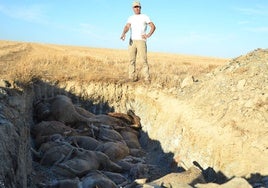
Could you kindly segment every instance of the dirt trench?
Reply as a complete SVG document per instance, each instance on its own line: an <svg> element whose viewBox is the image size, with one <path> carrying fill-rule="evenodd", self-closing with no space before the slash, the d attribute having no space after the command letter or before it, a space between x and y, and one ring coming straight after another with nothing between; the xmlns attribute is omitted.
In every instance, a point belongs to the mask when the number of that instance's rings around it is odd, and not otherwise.
<svg viewBox="0 0 268 188"><path fill-rule="evenodd" d="M53 180L54 176L49 170L36 162L33 161L35 157L31 151L34 146L35 142L31 135L31 129L36 122L33 103L40 99L45 99L59 95L57 94L65 95L71 98L74 104L78 105L90 111L95 114L106 114L109 112L126 112L127 109L135 110L135 104L126 104L122 108L120 107L121 103L116 106L111 105L111 102L114 104L123 96L115 96L113 92L110 95L115 97L115 101L107 101L103 95L99 93L95 93L94 96L88 96L88 93L73 90L76 89L76 85L71 86L67 85L61 86L46 83L41 81L38 81L30 86L16 86L16 90L6 81L7 87L1 87L1 92L0 96L1 104L0 109L1 119L1 144L0 146L2 150L1 155L1 166L3 167L0 172L0 187L41 187L36 184L44 181ZM165 153L161 147L159 141L150 139L148 133L141 131L140 134L140 143L147 153L146 161L152 165L157 166L158 172L151 172L152 180L158 178L171 172L180 172L184 170L180 167L178 167L174 161L172 152ZM97 89L106 87L101 85Z"/></svg>
<svg viewBox="0 0 268 188"><path fill-rule="evenodd" d="M130 109L140 116L142 125L141 144L147 153L147 159L150 163L158 166L162 174L158 174L158 176L167 174L171 172L177 172L189 169L195 160L205 169L212 167L217 173L219 178L217 183L223 183L232 176L240 177L255 172L253 168L258 168L258 163L254 166L248 166L247 156L227 156L232 154L227 151L219 151L214 148L225 142L214 136L213 133L216 129L211 128L210 138L208 138L206 133L199 130L197 132L195 127L202 126L209 126L209 122L205 122L196 111L182 101L155 90L137 85L129 85L102 83L90 83L86 85L79 85L73 82L52 84L41 81L37 81L30 86L10 87L1 87L0 99L1 129L1 158L0 162L2 167L0 173L0 187L37 187L33 182L34 174L33 170L36 164L32 162L32 154L30 149L33 145L30 133L31 128L35 122L33 115L33 103L38 99L51 97L60 94L70 97L75 104L80 104L81 106L95 114L107 113L111 111L120 112L125 112ZM239 152L238 148L234 147L233 152ZM247 166L243 167L246 162ZM48 173L47 176L52 175Z"/></svg>

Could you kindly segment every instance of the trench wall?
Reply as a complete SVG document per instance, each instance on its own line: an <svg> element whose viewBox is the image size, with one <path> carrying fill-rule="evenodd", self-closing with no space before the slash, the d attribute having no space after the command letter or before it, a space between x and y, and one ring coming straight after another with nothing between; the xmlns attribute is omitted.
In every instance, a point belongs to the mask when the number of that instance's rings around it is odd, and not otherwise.
<svg viewBox="0 0 268 188"><path fill-rule="evenodd" d="M33 123L32 112L32 104L36 99L44 97L49 97L59 94L65 94L71 97L74 103L85 103L90 100L92 104L103 104L95 112L102 112L108 107L117 112L121 112L125 113L128 109L132 109L140 117L144 132L147 133L150 139L159 141L164 152L174 154L174 160L181 166L187 169L191 166L193 161L197 161L204 169L211 167L229 177L234 176L243 176L257 172L264 175L268 173L268 167L263 165L267 161L266 154L262 154L258 148L251 147L251 140L246 140L242 137L233 133L223 127L219 127L215 122L203 118L202 113L192 106L170 95L167 95L160 91L155 90L139 85L99 83L89 83L81 85L74 82L58 83L49 83L40 82L22 90L13 92L12 89L1 90L0 95L1 104L0 107L0 129L1 137L0 146L2 150L0 156L1 170L0 185L11 185L8 187L27 187L28 179L31 173L31 152L30 127Z"/></svg>
<svg viewBox="0 0 268 188"><path fill-rule="evenodd" d="M59 87L71 92L85 100L92 100L98 102L102 101L108 104L118 112L125 112L129 109L134 110L137 115L141 118L143 129L148 135L150 139L159 141L164 152L170 152L174 154L174 159L178 164L186 169L193 165L193 161L197 161L204 169L211 167L218 172L222 173L229 178L236 176L240 177L245 176L249 177L251 174L258 173L265 175L268 174L268 166L263 164L268 164L267 151L263 146L254 147L251 143L255 143L257 134L238 130L229 123L227 127L227 122L220 122L207 118L206 112L194 105L187 102L166 94L160 90L153 89L140 85L114 84L104 84L92 83L80 85L70 82L60 85Z"/></svg>
<svg viewBox="0 0 268 188"><path fill-rule="evenodd" d="M252 147L252 142L256 142L256 135L247 135L242 132L233 130L231 126L226 126L210 119L206 119L204 113L195 106L189 104L163 92L139 85L91 83L82 85L78 85L75 83L69 82L59 85L59 87L76 95L85 100L92 100L97 103L102 101L108 104L118 112L125 112L129 109L134 110L137 115L140 116L143 129L148 135L150 139L159 141L164 152L170 152L174 154L174 160L181 166L187 169L192 166L193 161L197 161L204 169L211 167L217 171L222 173L229 178L235 176L248 176L253 173L268 174L268 167L263 165L268 160L265 148Z"/></svg>
<svg viewBox="0 0 268 188"><path fill-rule="evenodd" d="M32 160L30 147L31 147L30 131L30 127L33 123L32 114L32 104L33 94L32 90L25 89L24 91L16 90L18 89L4 88L0 87L0 188L15 188L20 187L24 188L29 187L28 184L30 182L30 178L32 166Z"/></svg>

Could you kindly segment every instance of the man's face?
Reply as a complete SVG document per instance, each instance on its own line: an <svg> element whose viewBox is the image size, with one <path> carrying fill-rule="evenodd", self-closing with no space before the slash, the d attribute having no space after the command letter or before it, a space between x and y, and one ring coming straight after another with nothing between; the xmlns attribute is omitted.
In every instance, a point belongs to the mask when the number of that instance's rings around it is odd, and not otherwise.
<svg viewBox="0 0 268 188"><path fill-rule="evenodd" d="M135 14L140 14L141 11L141 7L139 6L135 6L134 5L133 10Z"/></svg>

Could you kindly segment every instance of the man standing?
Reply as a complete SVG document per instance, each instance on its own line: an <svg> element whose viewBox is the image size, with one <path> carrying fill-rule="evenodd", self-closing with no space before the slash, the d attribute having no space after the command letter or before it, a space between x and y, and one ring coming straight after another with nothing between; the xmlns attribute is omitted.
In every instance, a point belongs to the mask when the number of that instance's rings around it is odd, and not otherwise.
<svg viewBox="0 0 268 188"><path fill-rule="evenodd" d="M133 82L138 81L138 79L136 69L136 60L137 54L138 52L141 58L143 67L142 72L142 74L146 83L150 83L150 79L149 68L147 60L147 46L146 41L154 32L156 28L154 24L147 15L143 14L141 14L141 6L140 2L136 1L134 1L132 5L133 10L135 14L129 17L125 26L122 33L121 38L123 40L125 40L126 33L130 30L131 31L130 35L129 46L129 77ZM146 33L147 25L149 25L150 29L149 33Z"/></svg>

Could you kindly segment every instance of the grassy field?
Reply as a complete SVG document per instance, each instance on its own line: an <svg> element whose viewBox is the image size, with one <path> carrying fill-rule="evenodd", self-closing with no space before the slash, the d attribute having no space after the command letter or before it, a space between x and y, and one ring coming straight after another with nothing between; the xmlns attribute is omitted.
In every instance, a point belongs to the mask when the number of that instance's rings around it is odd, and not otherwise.
<svg viewBox="0 0 268 188"><path fill-rule="evenodd" d="M96 48L72 46L66 46L50 44L31 43L7 41L0 41L0 78L2 79L18 81L28 83L35 79L40 79L51 82L59 81L60 82L70 80L81 82L99 81L104 82L126 82L128 77L128 54L127 50ZM228 62L229 59L175 54L148 52L148 60L150 67L150 72L152 81L152 85L160 85L163 87L177 87L184 78L188 76L192 76L196 77L201 74L209 72L215 68ZM137 65L138 70L142 69L138 59Z"/></svg>

